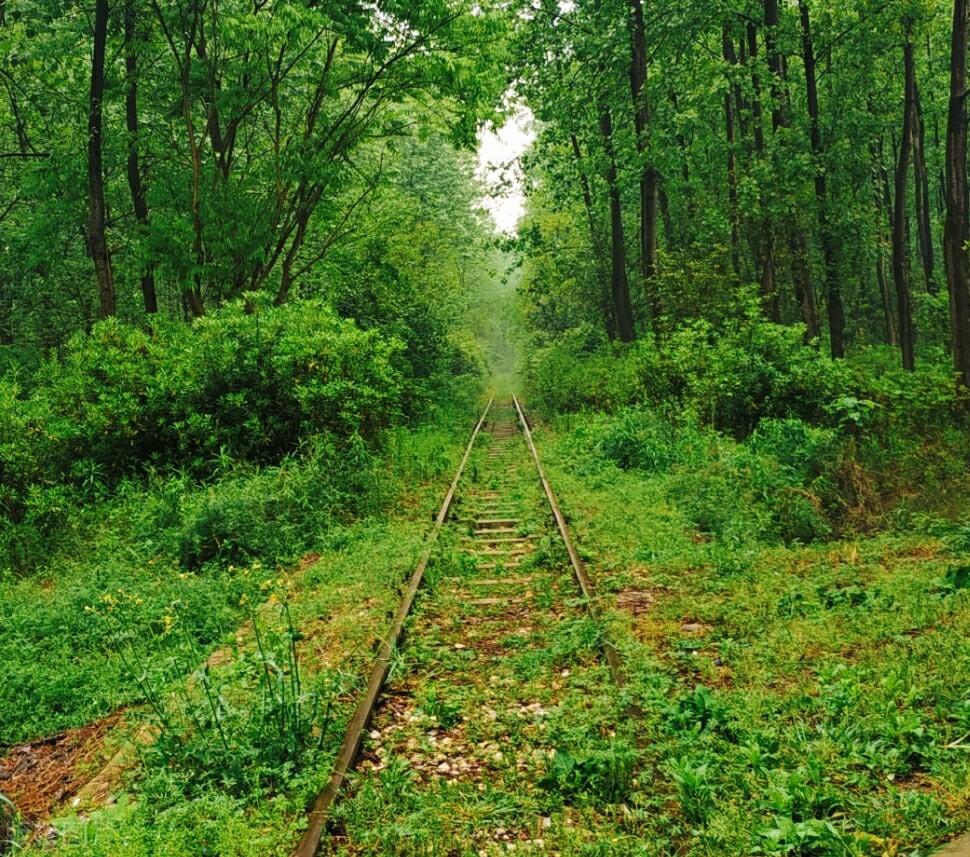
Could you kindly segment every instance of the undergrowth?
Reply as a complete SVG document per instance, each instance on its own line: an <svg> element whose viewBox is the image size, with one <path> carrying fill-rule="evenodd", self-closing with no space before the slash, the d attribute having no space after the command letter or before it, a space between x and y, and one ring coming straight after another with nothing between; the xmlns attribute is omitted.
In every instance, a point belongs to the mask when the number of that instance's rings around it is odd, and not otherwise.
<svg viewBox="0 0 970 857"><path fill-rule="evenodd" d="M630 694L643 714L637 744L644 749L627 803L640 835L656 846L642 853L805 855L930 855L940 842L970 825L970 762L967 758L970 607L965 472L923 468L923 481L901 489L910 467L965 454L966 439L954 437L960 414L924 434L897 422L866 432L789 415L763 418L739 439L719 430L698 415L643 405L560 417L536 433L561 502L602 590L615 604L610 627L629 671ZM859 421L877 407L860 406Z"/></svg>

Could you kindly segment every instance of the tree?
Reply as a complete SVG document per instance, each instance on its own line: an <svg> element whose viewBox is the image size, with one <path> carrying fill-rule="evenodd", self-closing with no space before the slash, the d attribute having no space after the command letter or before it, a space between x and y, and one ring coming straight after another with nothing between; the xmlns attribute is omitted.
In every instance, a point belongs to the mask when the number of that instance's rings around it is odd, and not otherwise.
<svg viewBox="0 0 970 857"><path fill-rule="evenodd" d="M625 243L621 201L613 139L612 118L608 107L602 107L600 114L600 128L607 159L606 181L609 193L611 233L611 279L614 314L618 336L622 342L632 341L634 337L633 319L626 270Z"/></svg>
<svg viewBox="0 0 970 857"><path fill-rule="evenodd" d="M915 99L915 77L911 26L907 24L904 46L905 87L902 132L900 139L899 155L895 175L895 194L893 212L892 251L894 284L896 289L897 307L902 364L905 369L912 370L915 366L915 340L907 254L907 177L914 133Z"/></svg>
<svg viewBox="0 0 970 857"><path fill-rule="evenodd" d="M650 118L649 98L646 86L647 78L647 51L644 15L641 0L630 0L631 63L630 68L630 78L637 151L640 157L640 244L641 266L649 302L656 304L650 281L656 273L657 258L658 174L651 161L648 145Z"/></svg>
<svg viewBox="0 0 970 857"><path fill-rule="evenodd" d="M814 182L817 207L817 214L825 274L825 293L828 318L831 354L835 358L843 358L845 353L845 318L839 279L836 241L829 212L828 186L825 167L822 161L824 154L820 126L815 53L812 35L810 13L806 0L798 0L802 32L802 47L806 86L806 102L809 121L811 147L815 160L815 177Z"/></svg>
<svg viewBox="0 0 970 857"><path fill-rule="evenodd" d="M968 210L967 155L967 48L968 0L954 0L950 58L950 77L946 147L945 187L946 191L946 221L944 237L946 268L950 305L953 362L960 384L970 388L970 258L968 248L970 241L970 214Z"/></svg>
<svg viewBox="0 0 970 857"><path fill-rule="evenodd" d="M138 56L135 0L124 0L123 12L124 20L124 49L127 84L125 112L128 136L127 177L135 218L142 231L142 239L147 236L149 225L149 213L140 160L138 104ZM153 267L149 261L142 264L141 286L146 313L153 314L158 311L158 306Z"/></svg>
<svg viewBox="0 0 970 857"><path fill-rule="evenodd" d="M780 26L779 3L775 0L764 0L765 39L769 70L771 74L772 126L776 140L786 134L791 125L791 109L786 60L778 44L778 33ZM813 341L819 336L819 328L816 304L809 257L808 238L801 223L799 213L793 211L785 226L787 237L795 299L800 309L806 328L806 340ZM782 146L783 153L788 147Z"/></svg>
<svg viewBox="0 0 970 857"><path fill-rule="evenodd" d="M87 225L88 250L94 263L100 306L100 314L103 319L112 316L117 312L114 275L106 234L106 223L103 158L103 102L105 87L105 58L109 9L107 0L96 0L88 116L88 177L89 211Z"/></svg>

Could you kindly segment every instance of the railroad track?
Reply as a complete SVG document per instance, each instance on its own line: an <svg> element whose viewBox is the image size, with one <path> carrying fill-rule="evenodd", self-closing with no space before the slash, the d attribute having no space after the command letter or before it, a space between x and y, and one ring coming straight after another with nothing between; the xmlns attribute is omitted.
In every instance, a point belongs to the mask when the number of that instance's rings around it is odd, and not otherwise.
<svg viewBox="0 0 970 857"><path fill-rule="evenodd" d="M514 842L540 836L551 820L532 811L529 799L555 751L547 735L571 683L584 683L583 671L603 671L600 657L563 669L549 643L568 620L581 619L584 609L596 617L593 587L578 555L542 466L521 404L513 397L511 402L489 402L475 428L387 634L380 647L365 690L350 721L330 779L316 797L294 857L312 857L320 853L378 853L365 844L383 820L335 806L352 768L360 768L353 790L381 789L380 778L406 770L405 780L448 816L448 801L455 801L455 812L462 813L481 795L507 791L507 805L521 804L507 827L472 823L439 832L435 845L452 836L451 848L477 853L483 836L514 847ZM607 643L601 649L614 681L624 681L618 656ZM400 646L404 629L422 585L426 593L414 617L407 647ZM388 679L394 659L403 659L405 666Z"/></svg>

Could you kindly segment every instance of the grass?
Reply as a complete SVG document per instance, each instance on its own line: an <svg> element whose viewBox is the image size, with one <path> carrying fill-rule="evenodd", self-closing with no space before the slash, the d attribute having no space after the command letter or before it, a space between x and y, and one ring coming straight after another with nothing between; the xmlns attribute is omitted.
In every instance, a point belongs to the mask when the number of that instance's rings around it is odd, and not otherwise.
<svg viewBox="0 0 970 857"><path fill-rule="evenodd" d="M401 583L413 566L441 494L441 481L459 457L469 415L456 411L433 427L395 431L386 438L383 458L366 462L352 486L368 486L350 502L317 502L334 488L323 461L294 459L275 469L234 468L209 486L150 484L92 510L81 539L29 578L11 578L0 601L0 650L8 679L0 690L0 713L5 743L30 739L97 718L125 705L128 732L152 722L161 736L139 755L123 780L119 802L79 818L69 813L55 821L57 853L85 855L174 854L182 855L287 853L307 800L326 776L358 687ZM227 503L237 510L234 527L245 539L220 547L196 568L185 564L183 535L199 521L199 510ZM272 503L271 527L261 526Z"/></svg>
<svg viewBox="0 0 970 857"><path fill-rule="evenodd" d="M527 458L503 480L478 448L452 524L443 533L404 648L394 662L387 700L372 726L360 772L336 812L346 855L560 854L593 857L812 855L928 857L941 842L970 825L970 531L951 519L958 490L948 491L944 515L924 494L899 507L867 536L814 525L814 503L780 519L777 499L818 474L797 470L764 437L747 446L719 436L671 434L599 418L537 428L542 458L607 608L604 624L585 615ZM59 840L27 850L76 857L287 854L297 838L305 804L326 777L367 665L439 499L442 476L460 452L460 434L419 433L391 438L385 468L396 486L410 473L424 481L420 490L396 494L395 513L347 519L333 514L300 542L283 539L272 546L312 545L316 555L291 572L256 559L239 566L218 556L187 572L169 539L139 550L118 522L131 514L131 505L106 510L96 550L65 565L65 574L14 582L0 644L48 661L50 678L72 688L36 709L50 726L75 723L146 695L110 651L119 626L173 718L168 737L144 752L128 775L119 801L87 816L55 819ZM475 493L504 485L537 547L503 593L526 598L531 611L512 603L472 604L482 572L464 550ZM613 686L598 649L606 634L621 648L630 681L621 693ZM17 719L4 720L28 735L34 715L11 694L0 698ZM46 631L59 621L76 623L73 650ZM293 733L275 723L276 699L303 724ZM192 671L220 643L226 653L207 672ZM719 485L714 496L686 490L711 477ZM134 724L152 716L144 706L129 713ZM261 488L267 473L248 473ZM90 700L76 689L90 682Z"/></svg>
<svg viewBox="0 0 970 857"><path fill-rule="evenodd" d="M782 544L757 507L734 504L722 510L732 524L715 530L699 527L696 497L679 489L705 466L688 450L658 466L620 469L589 438L590 427L580 419L538 432L548 469L610 611L610 632L620 645L631 674L631 692L645 715L636 735L642 750L639 781L628 802L652 854L929 855L939 843L970 826L970 757L962 741L970 730L970 592L962 570L970 560L964 528L948 519L898 510L886 530L863 537L819 538L811 544ZM931 500L914 498L925 511Z"/></svg>

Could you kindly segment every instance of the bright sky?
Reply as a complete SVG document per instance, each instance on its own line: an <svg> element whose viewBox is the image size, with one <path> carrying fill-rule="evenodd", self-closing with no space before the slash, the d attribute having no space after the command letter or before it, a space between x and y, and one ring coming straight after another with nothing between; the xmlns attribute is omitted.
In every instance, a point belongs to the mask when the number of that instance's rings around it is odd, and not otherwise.
<svg viewBox="0 0 970 857"><path fill-rule="evenodd" d="M519 159L534 139L533 116L527 107L519 106L513 115L499 130L489 127L479 132L478 163L478 176L484 180L489 194L483 201L484 208L489 211L499 231L507 234L515 231L519 220L524 212L524 195L521 168Z"/></svg>

